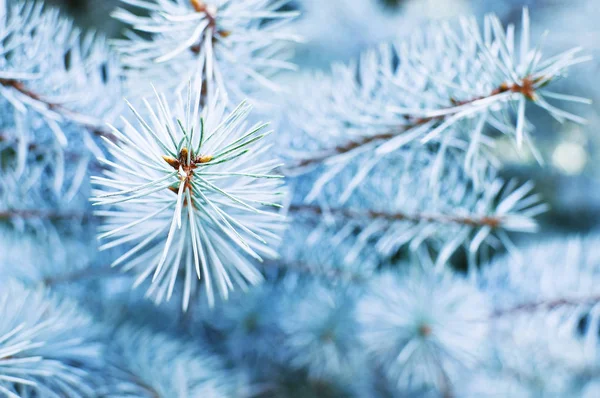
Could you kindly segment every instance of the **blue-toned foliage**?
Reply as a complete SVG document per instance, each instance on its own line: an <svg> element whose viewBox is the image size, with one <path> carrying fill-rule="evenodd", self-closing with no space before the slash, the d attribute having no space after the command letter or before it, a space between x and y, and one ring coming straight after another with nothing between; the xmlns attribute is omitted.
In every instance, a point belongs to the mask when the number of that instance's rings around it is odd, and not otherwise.
<svg viewBox="0 0 600 398"><path fill-rule="evenodd" d="M154 82L164 93L184 92L187 82L201 73L209 90L217 90L237 102L261 89L277 90L281 89L271 79L273 75L282 70L295 70L294 65L287 61L289 54L288 42L298 40L297 36L291 34L282 29L298 12L281 10L288 1L258 0L235 1L227 0L121 0L123 4L133 7L132 12L120 7L113 16L131 27L126 40L116 41L116 49L121 54L126 71L128 91L138 92L147 90L147 81Z"/></svg>
<svg viewBox="0 0 600 398"><path fill-rule="evenodd" d="M348 383L361 376L364 357L359 346L358 327L354 314L354 306L357 293L345 288L333 289L317 280L302 283L294 289L287 290L283 298L285 311L280 314L278 322L284 337L279 349L283 354L283 359L290 368L306 369L310 378L318 380L333 380Z"/></svg>
<svg viewBox="0 0 600 398"><path fill-rule="evenodd" d="M177 340L166 334L155 333L128 325L124 325L112 336L109 348L113 379L105 389L102 396L114 398L137 397L172 397L176 398L193 397L243 397L250 396L250 387L245 385L243 375L226 369L221 360L196 344Z"/></svg>
<svg viewBox="0 0 600 398"><path fill-rule="evenodd" d="M0 311L2 315L0 325L0 392L11 398L23 396L40 396L52 398L66 397L91 397L102 382L100 369L104 366L103 351L100 327L94 323L92 317L79 309L76 303L56 297L42 288L26 288L16 281L3 279L0 283Z"/></svg>
<svg viewBox="0 0 600 398"><path fill-rule="evenodd" d="M470 2L456 0L452 11L436 2L404 1L394 14L369 0L319 2L312 0L122 0L113 15L126 25L124 36L107 45L100 35L83 32L41 2L0 0L0 396L33 398L418 397L596 397L600 390L600 240L594 235L544 240L537 234L548 226L538 216L550 210L532 182L502 169L506 144L517 155L545 161L536 144L550 131L533 132L540 117L575 124L586 122L572 111L587 103L566 81L574 66L590 59L579 47L552 55L531 38L529 10L524 10L516 27L493 15L432 22L416 30L419 20L465 11ZM305 66L341 59L327 70L297 72L291 58ZM402 16L420 15L402 27L388 25ZM513 1L495 7L503 13L513 8ZM361 51L362 55L347 61L344 55ZM486 1L472 9L478 15ZM276 123L272 128L258 118Z"/></svg>
<svg viewBox="0 0 600 398"><path fill-rule="evenodd" d="M390 381L406 392L434 386L441 391L449 390L449 385L466 369L472 369L488 359L489 322L490 307L487 297L463 279L445 275L431 275L426 272L414 272L403 276L384 274L370 282L370 292L358 303L357 316L361 326L361 337L366 351L386 372Z"/></svg>

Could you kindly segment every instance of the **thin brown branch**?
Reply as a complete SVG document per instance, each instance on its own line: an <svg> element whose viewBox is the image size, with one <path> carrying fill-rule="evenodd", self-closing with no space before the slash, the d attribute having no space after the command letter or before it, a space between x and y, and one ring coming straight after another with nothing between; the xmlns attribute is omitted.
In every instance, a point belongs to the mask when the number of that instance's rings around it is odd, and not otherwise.
<svg viewBox="0 0 600 398"><path fill-rule="evenodd" d="M6 210L0 211L0 220L10 220L15 218L26 219L42 219L56 221L62 220L77 219L86 220L93 217L90 213L72 211L68 212L64 212L49 210L27 209L12 209L10 210Z"/></svg>
<svg viewBox="0 0 600 398"><path fill-rule="evenodd" d="M270 261L262 264L263 267L273 267L278 269L295 271L300 273L323 278L334 281L346 281L356 283L364 282L368 279L366 275L362 275L358 273L351 272L344 269L328 268L320 266L315 266L300 262L295 262L291 263L278 261Z"/></svg>
<svg viewBox="0 0 600 398"><path fill-rule="evenodd" d="M216 27L216 15L215 15L209 10L207 5L205 4L203 0L190 0L190 2L195 11L199 13L204 13L209 23L209 27L213 27L212 28Z"/></svg>
<svg viewBox="0 0 600 398"><path fill-rule="evenodd" d="M160 394L155 388L148 384L144 382L139 378L135 378L134 382L148 393L150 394L151 398L161 398Z"/></svg>
<svg viewBox="0 0 600 398"><path fill-rule="evenodd" d="M116 276L121 276L124 274L117 271L113 268L109 266L95 267L90 266L61 275L57 275L45 278L43 282L46 287L55 286L59 284L77 282L83 280L97 278L106 278Z"/></svg>
<svg viewBox="0 0 600 398"><path fill-rule="evenodd" d="M518 305L510 308L497 310L492 313L492 318L497 318L507 316L532 313L538 311L550 311L562 307L574 307L582 305L591 305L600 303L600 295L578 298L560 298L552 300L524 303Z"/></svg>
<svg viewBox="0 0 600 398"><path fill-rule="evenodd" d="M407 123L387 132L364 137L354 141L350 141L346 143L324 151L323 153L316 156L298 160L296 164L287 167L287 170L301 169L310 166L319 164L332 157L350 152L356 149L375 142L391 140L393 138L408 131L412 130L432 121L437 121L442 122L456 113L448 113L450 114L440 116L423 118L409 115L405 116ZM450 98L451 105L446 108L448 110L457 107L466 105L507 92L520 93L530 100L535 100L535 85L544 79L542 77L536 78L525 77L521 84L516 83L512 84L503 83L498 87L491 91L489 95L485 96L481 96L465 100L458 100Z"/></svg>
<svg viewBox="0 0 600 398"><path fill-rule="evenodd" d="M207 4L202 0L190 0L190 2L195 11L199 13L203 13L206 17L208 21L208 27L213 33L213 41L215 41L218 36L224 38L228 37L232 33L225 30L217 30L216 10L211 10ZM198 54L200 53L202 44L202 39L200 39L199 42L190 47L190 49L193 53Z"/></svg>
<svg viewBox="0 0 600 398"><path fill-rule="evenodd" d="M349 141L348 143L340 145L319 155L312 157L299 160L296 164L286 169L289 170L302 168L319 164L332 157L335 156L350 152L360 147L362 147L374 142L390 140L392 138L427 122L424 118L423 121L409 124L402 126L395 130L375 135L367 136L355 141Z"/></svg>
<svg viewBox="0 0 600 398"><path fill-rule="evenodd" d="M478 216L458 216L438 214L417 213L419 214L392 213L380 211L368 210L356 210L340 208L332 208L325 210L320 207L315 205L294 204L289 207L289 211L295 213L310 213L316 216L322 216L328 214L347 219L364 219L373 220L380 219L387 220L391 222L398 221L406 221L418 223L421 222L427 222L441 224L458 224L476 227L482 227L486 226L495 229L500 227L502 223L502 219L498 217Z"/></svg>
<svg viewBox="0 0 600 398"><path fill-rule="evenodd" d="M120 363L118 364L114 363L113 366L121 372L122 372L123 376L127 377L131 383L135 385L145 392L144 396L148 396L150 398L167 398L162 396L155 388L132 371L126 368Z"/></svg>
<svg viewBox="0 0 600 398"><path fill-rule="evenodd" d="M47 155L53 153L48 151L46 147L33 142L27 144L28 151L37 155ZM62 152L66 161L72 161L76 162L82 159L84 155L79 152L65 150ZM107 168L104 164L100 162L95 159L90 159L88 165L90 170L93 170L99 172ZM9 137L5 135L0 133L0 143L7 142L11 143L18 144L20 138Z"/></svg>
<svg viewBox="0 0 600 398"><path fill-rule="evenodd" d="M9 87L14 89L23 95L42 103L49 109L65 115L77 115L76 113L66 108L61 104L51 102L45 99L40 95L31 90L21 81L13 79L6 79L0 78L0 84L6 87ZM83 127L87 129L92 136L101 137L105 137L114 142L118 142L118 138L113 133L108 130L95 125L91 125L83 124Z"/></svg>

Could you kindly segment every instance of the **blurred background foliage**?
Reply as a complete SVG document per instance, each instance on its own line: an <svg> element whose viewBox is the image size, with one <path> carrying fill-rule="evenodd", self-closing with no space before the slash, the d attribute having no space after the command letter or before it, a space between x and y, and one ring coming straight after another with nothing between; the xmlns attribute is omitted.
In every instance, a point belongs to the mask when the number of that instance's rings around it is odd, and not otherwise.
<svg viewBox="0 0 600 398"><path fill-rule="evenodd" d="M539 37L547 54L554 54L576 46L582 46L595 60L579 67L561 82L566 91L593 99L595 104L585 109L583 116L589 120L587 127L568 123L562 125L546 116L532 117L537 127L535 141L542 151L547 164L542 167L536 163L532 156L517 156L509 142L499 142L498 154L504 165L504 175L508 178L516 176L523 180L532 178L545 199L551 206L551 210L541 219L543 235L551 235L569 232L585 232L594 229L600 219L600 134L596 133L600 125L600 84L598 84L600 37L598 0L293 0L287 7L303 10L303 15L292 28L306 38L296 49L296 62L304 69L327 68L331 62L351 60L364 50L390 38L406 36L429 21L456 18L461 15L471 14L481 18L485 13L495 12L504 22L519 25L522 7L527 6L531 11L534 37ZM112 37L118 37L123 27L109 16L119 0L49 0L68 11L82 27L96 29ZM546 30L551 31L542 39ZM580 106L576 111L582 113Z"/></svg>

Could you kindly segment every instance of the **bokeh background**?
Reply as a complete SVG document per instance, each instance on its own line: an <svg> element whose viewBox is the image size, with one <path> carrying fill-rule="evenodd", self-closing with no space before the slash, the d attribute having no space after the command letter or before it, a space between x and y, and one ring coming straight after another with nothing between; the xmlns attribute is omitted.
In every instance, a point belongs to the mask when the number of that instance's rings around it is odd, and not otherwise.
<svg viewBox="0 0 600 398"><path fill-rule="evenodd" d="M587 107L578 106L575 111L590 120L587 126L581 126L569 123L562 125L546 116L532 116L536 125L535 141L539 146L547 163L541 167L531 156L516 156L509 143L499 142L498 155L504 163L503 174L508 178L515 176L522 180L532 179L552 209L542 219L542 235L563 235L567 233L582 233L595 229L600 221L600 0L292 0L288 7L303 10L303 15L291 28L307 39L296 48L296 62L304 69L326 69L331 62L348 61L355 57L363 50L383 41L408 35L421 25L440 19L451 19L470 14L481 18L485 13L495 12L506 23L520 24L522 8L526 6L530 8L534 35L539 41L547 30L547 36L542 40L545 54L557 53L581 45L595 60L577 67L572 74L561 81L564 91L594 99L594 105ZM82 27L95 29L117 38L124 28L110 17L110 13L118 4L120 0L50 0L55 4L65 9Z"/></svg>

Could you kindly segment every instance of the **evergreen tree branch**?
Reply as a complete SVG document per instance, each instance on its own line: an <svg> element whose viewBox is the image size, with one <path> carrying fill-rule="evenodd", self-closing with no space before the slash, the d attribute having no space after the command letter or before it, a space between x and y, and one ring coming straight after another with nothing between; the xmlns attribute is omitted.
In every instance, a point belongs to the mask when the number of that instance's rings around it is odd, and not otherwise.
<svg viewBox="0 0 600 398"><path fill-rule="evenodd" d="M594 305L600 302L600 295L596 295L592 296L575 298L559 298L551 300L546 300L523 303L510 308L497 310L492 313L492 318L499 318L507 316L522 314L527 314L539 311L550 311L562 307L574 307L584 305Z"/></svg>
<svg viewBox="0 0 600 398"><path fill-rule="evenodd" d="M78 162L86 156L80 152L69 150L61 151L66 161ZM27 146L28 151L33 153L37 155L44 155L48 154L47 148L42 145L38 144L34 142L29 142ZM90 158L92 159L88 159L88 169L91 171L101 172L103 170L107 167L94 158ZM0 144L5 143L13 145L18 145L20 138L10 137L1 133L0 134Z"/></svg>
<svg viewBox="0 0 600 398"><path fill-rule="evenodd" d="M535 102L535 85L547 79L543 76L537 77L526 76L520 83L503 83L493 90L486 96L481 96L465 100L461 100L450 98L451 105L445 108L439 109L450 111L438 116L425 117L406 115L404 117L407 123L387 132L363 137L358 140L348 142L325 151L321 154L315 156L297 160L295 164L287 166L284 170L293 171L303 168L320 164L336 156L345 154L375 142L391 140L399 135L417 128L432 121L436 121L436 125L442 123L455 115L462 110L458 108L472 104L478 101L489 100L498 95L509 92L522 94L526 98Z"/></svg>
<svg viewBox="0 0 600 398"><path fill-rule="evenodd" d="M29 219L40 219L56 221L61 220L77 219L86 220L93 217L91 213L76 211L67 211L63 212L55 210L27 209L11 209L0 211L0 220L10 220L14 218Z"/></svg>
<svg viewBox="0 0 600 398"><path fill-rule="evenodd" d="M333 281L347 281L355 283L362 283L367 281L367 276L347 271L343 269L326 269L299 262L290 263L278 261L268 261L263 264L264 268L271 267L288 271L295 271L304 274L316 277L321 277ZM89 266L65 274L47 277L43 281L44 285L50 287L65 283L70 283L93 279L102 279L127 275L109 266Z"/></svg>
<svg viewBox="0 0 600 398"><path fill-rule="evenodd" d="M365 283L368 278L364 275L354 272L348 271L342 268L331 268L321 267L297 261L293 262L275 261L271 261L264 263L263 267L272 267L287 271L294 271L311 276L320 277L333 281L346 281L356 283Z"/></svg>
<svg viewBox="0 0 600 398"><path fill-rule="evenodd" d="M43 284L48 287L50 287L65 283L69 283L78 282L83 280L107 278L124 275L110 266L92 267L88 266L65 274L47 277L43 280Z"/></svg>
<svg viewBox="0 0 600 398"><path fill-rule="evenodd" d="M421 213L413 214L399 213L401 212L392 213L381 211L368 210L362 211L340 208L330 208L325 210L319 206L303 204L294 204L289 207L290 212L297 213L309 213L318 216L322 216L326 214L330 214L334 216L349 219L368 219L372 220L379 219L387 220L391 222L400 221L406 221L418 223L421 222L426 222L442 224L458 224L476 227L488 227L495 229L502 226L502 219L499 217L477 216L460 216L440 214L431 214Z"/></svg>
<svg viewBox="0 0 600 398"><path fill-rule="evenodd" d="M45 99L40 95L25 86L24 82L14 79L10 79L0 78L0 85L14 89L21 94L35 101L42 103L50 110L56 111L62 115L71 117L81 116L68 109L61 104L52 102ZM105 137L114 142L118 140L116 136L106 129L100 126L87 123L79 123L92 135L98 137Z"/></svg>
<svg viewBox="0 0 600 398"><path fill-rule="evenodd" d="M351 209L339 208L330 208L326 210L317 205L299 204L294 204L289 207L290 213L308 213L318 217L327 214L347 219L367 219L372 220L381 219L393 222L397 221L424 222L443 224L458 224L476 227L482 227L486 226L494 229L502 227L502 219L499 217L477 216L458 216L442 214L431 214L421 213L413 214L399 213L401 212L391 213L382 211L368 210L360 211ZM15 209L0 211L0 220L5 220L17 217L26 219L31 218L39 218L51 220L76 219L86 219L92 217L90 213L82 212L68 212L37 210L29 209L24 210Z"/></svg>
<svg viewBox="0 0 600 398"><path fill-rule="evenodd" d="M148 384L143 381L142 379L135 375L130 373L134 383L147 392L150 396L150 398L161 398L160 394L155 388Z"/></svg>

